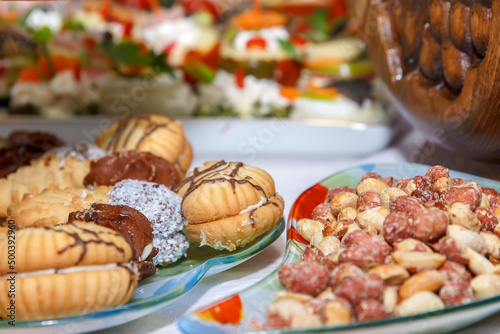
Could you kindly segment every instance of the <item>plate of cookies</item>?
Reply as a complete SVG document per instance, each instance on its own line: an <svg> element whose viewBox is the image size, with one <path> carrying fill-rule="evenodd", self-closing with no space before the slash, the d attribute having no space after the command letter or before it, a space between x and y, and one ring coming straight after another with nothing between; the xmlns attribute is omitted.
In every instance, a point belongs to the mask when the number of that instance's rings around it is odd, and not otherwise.
<svg viewBox="0 0 500 334"><path fill-rule="evenodd" d="M117 121L99 135L93 143L83 142L68 145L51 133L15 131L0 141L0 223L0 269L1 273L0 328L8 331L46 333L55 331L86 332L108 328L134 320L167 305L191 289L204 277L216 274L242 263L272 244L284 232L283 199L276 191L273 179L265 170L239 162L211 161L190 170L192 151L181 124L164 116L145 115Z"/></svg>
<svg viewBox="0 0 500 334"><path fill-rule="evenodd" d="M500 311L500 228L498 217L500 213L499 182L464 173L452 171L442 166L429 166L408 163L365 165L338 172L314 185L299 196L292 207L288 218L287 249L282 265L262 281L228 298L184 316L177 324L184 333L241 333L249 331L267 333L346 333L358 330L367 333L404 333L451 332L477 322ZM221 317L222 310L232 310L232 317Z"/></svg>

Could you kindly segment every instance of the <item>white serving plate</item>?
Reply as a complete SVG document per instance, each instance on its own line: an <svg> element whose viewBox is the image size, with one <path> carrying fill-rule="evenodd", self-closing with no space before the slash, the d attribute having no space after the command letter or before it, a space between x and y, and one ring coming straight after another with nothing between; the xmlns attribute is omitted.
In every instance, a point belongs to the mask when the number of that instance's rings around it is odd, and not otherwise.
<svg viewBox="0 0 500 334"><path fill-rule="evenodd" d="M362 156L382 149L388 145L398 129L400 122L396 119L389 124L369 124L352 122L321 120L299 121L283 119L269 119L247 120L228 118L189 118L180 120L183 125L188 139L192 144L195 155L216 159L234 157L241 161L253 160L257 157L313 157ZM91 141L104 129L113 123L117 118L103 116L87 116L64 119L49 119L33 116L0 116L0 136L5 136L14 129L35 130L43 130L53 132L67 142Z"/></svg>

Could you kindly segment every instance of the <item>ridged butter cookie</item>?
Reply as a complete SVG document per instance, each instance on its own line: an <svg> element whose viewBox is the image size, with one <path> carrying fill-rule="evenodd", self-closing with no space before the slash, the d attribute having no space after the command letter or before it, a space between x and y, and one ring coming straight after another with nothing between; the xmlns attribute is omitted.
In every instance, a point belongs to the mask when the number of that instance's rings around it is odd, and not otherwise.
<svg viewBox="0 0 500 334"><path fill-rule="evenodd" d="M203 167L194 169L176 189L177 193L183 197L182 208L183 215L189 221L185 232L195 240L218 249L226 249L233 250L237 247L246 245L278 223L282 216L284 207L283 199L275 190L274 180L267 172L259 168L247 165L240 162L231 162L219 161L205 163Z"/></svg>
<svg viewBox="0 0 500 334"><path fill-rule="evenodd" d="M191 163L192 157L192 149L190 144L186 139L182 124L165 116L157 115L142 115L119 120L102 132L95 140L95 144L104 149L110 152L114 152L128 150L136 150L140 152L148 152L164 159L174 164L183 178Z"/></svg>
<svg viewBox="0 0 500 334"><path fill-rule="evenodd" d="M54 227L33 227L16 232L16 260L15 269L18 274L12 275L8 260L8 238L0 238L0 292L0 317L8 319L9 307L14 300L16 311L16 320L36 320L68 316L91 312L124 304L131 298L137 286L138 271L132 260L133 248L121 234L110 229L93 224L81 223L77 224L67 224ZM15 294L8 294L11 282L15 283Z"/></svg>

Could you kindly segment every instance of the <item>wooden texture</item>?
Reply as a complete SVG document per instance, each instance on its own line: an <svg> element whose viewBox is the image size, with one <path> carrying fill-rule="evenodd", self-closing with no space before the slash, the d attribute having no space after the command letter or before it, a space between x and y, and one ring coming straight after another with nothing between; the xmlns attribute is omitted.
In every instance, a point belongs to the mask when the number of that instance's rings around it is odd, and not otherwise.
<svg viewBox="0 0 500 334"><path fill-rule="evenodd" d="M378 72L394 95L397 105L414 126L425 133L428 139L444 148L468 157L500 159L500 39L500 1L484 0L369 0L367 7L353 11L360 23L361 35L367 45L368 52ZM352 0L355 9L358 3Z"/></svg>

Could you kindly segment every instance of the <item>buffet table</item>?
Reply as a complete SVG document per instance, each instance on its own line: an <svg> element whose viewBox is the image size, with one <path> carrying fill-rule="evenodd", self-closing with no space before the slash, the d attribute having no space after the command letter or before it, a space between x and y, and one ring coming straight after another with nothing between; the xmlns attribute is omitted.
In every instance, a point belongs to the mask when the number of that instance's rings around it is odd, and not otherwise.
<svg viewBox="0 0 500 334"><path fill-rule="evenodd" d="M403 131L401 135L396 138L390 146L382 150L365 156L348 158L336 157L306 160L301 156L284 158L257 157L251 163L266 170L274 177L277 191L282 195L285 201L285 217L287 217L294 200L306 189L329 175L347 168L359 165L373 163L402 163L413 162L433 164L441 163L462 171L478 173L482 171L486 173L485 177L498 178L495 174L495 165L486 163L480 163L460 158L453 154L445 152L436 147L429 149L429 145L423 136L411 131ZM182 315L213 303L223 298L228 297L256 283L276 269L280 264L284 254L286 237L284 233L276 242L256 256L242 264L222 273L204 279L193 289L169 305L155 312L137 320L123 325L98 332L102 334L115 333L127 334L136 333L180 333L176 322ZM461 334L484 333L482 334L496 333L500 332L500 320L494 316L485 321L457 332ZM192 166L200 165L211 157L205 157L201 152L195 156ZM224 157L229 160L238 156Z"/></svg>

